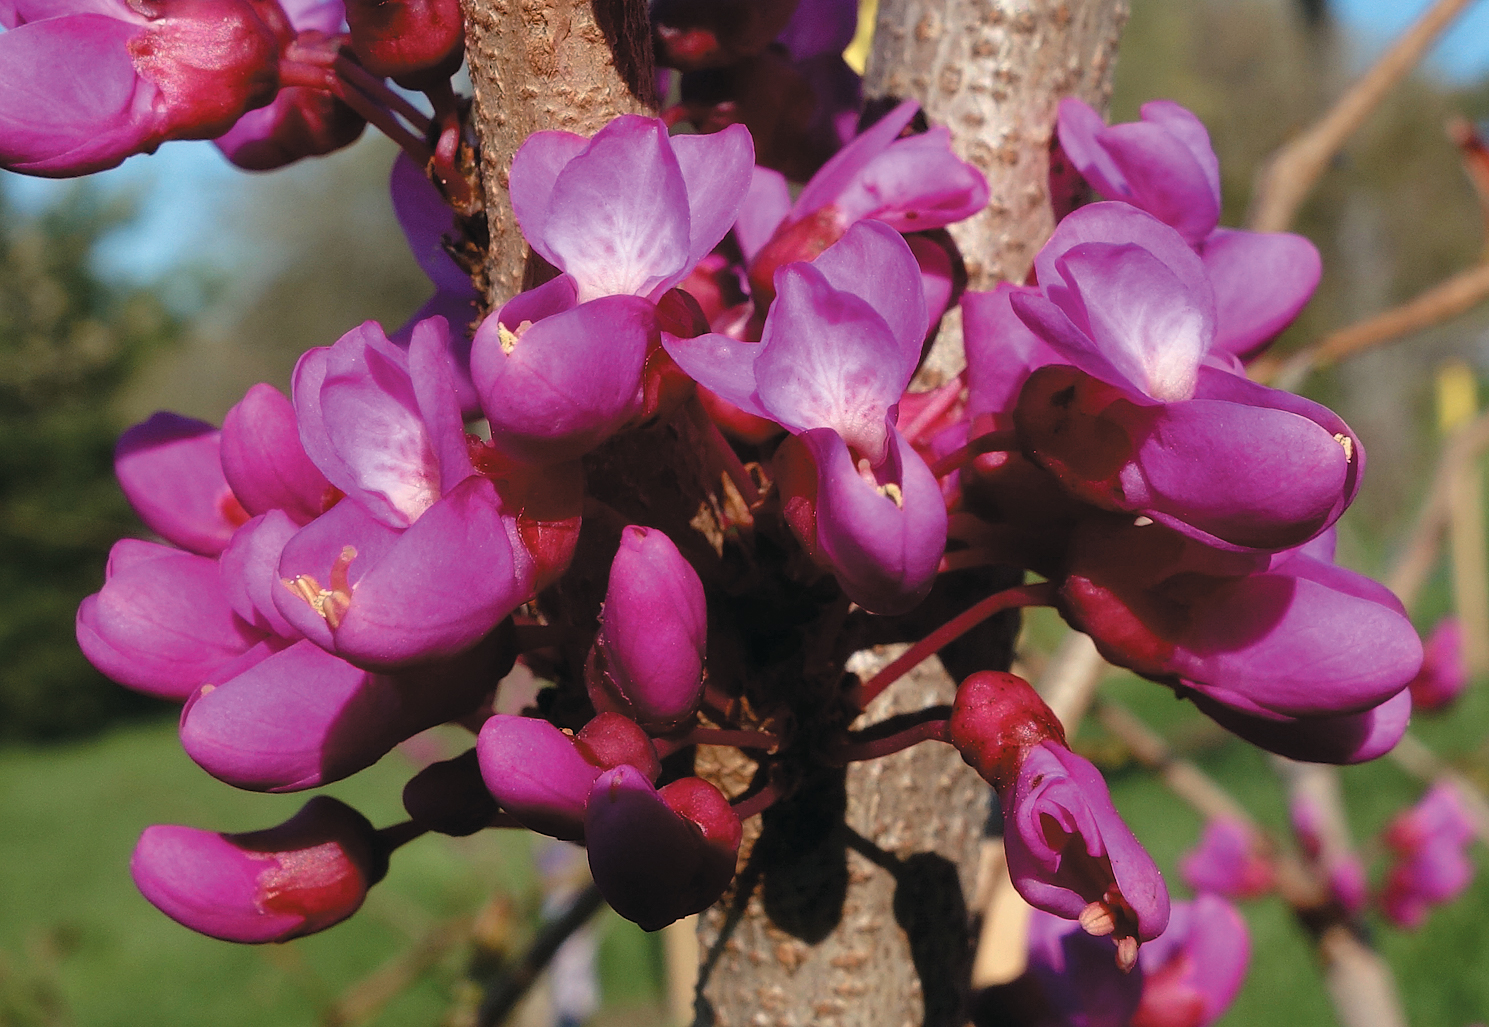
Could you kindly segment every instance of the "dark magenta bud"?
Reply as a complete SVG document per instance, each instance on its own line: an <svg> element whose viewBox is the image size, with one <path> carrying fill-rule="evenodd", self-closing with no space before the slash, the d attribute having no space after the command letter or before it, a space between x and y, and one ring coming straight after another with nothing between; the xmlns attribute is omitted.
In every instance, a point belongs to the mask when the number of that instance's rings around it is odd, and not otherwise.
<svg viewBox="0 0 1489 1027"><path fill-rule="evenodd" d="M647 727L672 728L693 714L700 700L707 631L707 610L701 581L670 539L661 531L632 525L624 529L612 567L599 629L585 677L596 709L623 713Z"/></svg>
<svg viewBox="0 0 1489 1027"><path fill-rule="evenodd" d="M1028 682L1011 673L984 671L969 676L958 689L949 726L950 739L966 762L1001 793L1013 785L1029 749L1049 740L1066 745L1064 730L1054 713Z"/></svg>
<svg viewBox="0 0 1489 1027"><path fill-rule="evenodd" d="M385 875L388 861L372 825L357 811L335 799L317 795L290 820L277 827L251 833L229 834L162 824L145 829L131 859L131 873L139 890L153 905L184 926L214 938L243 943L280 942L323 930L351 916L361 905L368 889Z"/></svg>
<svg viewBox="0 0 1489 1027"><path fill-rule="evenodd" d="M458 0L347 0L346 11L352 48L361 63L373 74L393 78L405 87L418 89L447 78L459 68L464 56L464 27Z"/></svg>
<svg viewBox="0 0 1489 1027"><path fill-rule="evenodd" d="M598 777L589 799L584 823L592 877L615 911L650 931L707 908L720 897L733 877L742 831L738 818L718 789L698 778L683 778L658 791L633 767L621 766Z"/></svg>
<svg viewBox="0 0 1489 1027"><path fill-rule="evenodd" d="M601 712L581 729L576 738L576 748L587 760L603 770L610 770L622 765L629 765L641 771L653 783L661 774L661 765L655 747L644 731L633 721L618 713Z"/></svg>
<svg viewBox="0 0 1489 1027"><path fill-rule="evenodd" d="M424 768L405 785L402 798L406 813L419 825L437 833L458 837L473 834L489 826L500 809L483 781L476 751L473 747L454 759L434 763Z"/></svg>

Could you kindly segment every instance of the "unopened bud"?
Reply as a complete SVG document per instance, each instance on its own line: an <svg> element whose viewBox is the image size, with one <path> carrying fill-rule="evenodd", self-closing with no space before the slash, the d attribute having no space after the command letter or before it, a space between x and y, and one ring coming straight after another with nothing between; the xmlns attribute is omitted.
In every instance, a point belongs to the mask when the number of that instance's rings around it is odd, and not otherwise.
<svg viewBox="0 0 1489 1027"><path fill-rule="evenodd" d="M422 88L442 78L446 79L458 69L463 57L464 29L458 0L348 0L346 10L352 48L362 65L375 75L391 77L408 88Z"/></svg>
<svg viewBox="0 0 1489 1027"><path fill-rule="evenodd" d="M1029 749L1051 739L1065 747L1065 732L1058 719L1027 681L1011 673L984 671L969 676L959 687L949 725L950 739L960 752L964 760L1001 793L1013 785Z"/></svg>
<svg viewBox="0 0 1489 1027"><path fill-rule="evenodd" d="M244 834L223 834L181 826L159 825L145 829L131 860L131 873L142 894L162 912L195 931L224 940L245 943L280 942L323 930L352 915L361 905L369 887L384 876L388 863L373 826L356 810L328 796L316 796L291 819L278 827Z"/></svg>

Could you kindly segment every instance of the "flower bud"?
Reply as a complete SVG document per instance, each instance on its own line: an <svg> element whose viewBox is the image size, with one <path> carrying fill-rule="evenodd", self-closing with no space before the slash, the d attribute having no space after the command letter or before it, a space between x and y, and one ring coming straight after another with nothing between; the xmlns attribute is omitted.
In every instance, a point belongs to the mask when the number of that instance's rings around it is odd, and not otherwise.
<svg viewBox="0 0 1489 1027"><path fill-rule="evenodd" d="M373 826L357 811L333 798L317 795L290 820L275 828L242 834L218 833L181 826L159 825L145 829L131 859L131 873L140 892L160 910L183 925L214 938L243 943L280 942L320 931L347 918L360 907L368 889L385 875L388 863Z"/></svg>
<svg viewBox="0 0 1489 1027"><path fill-rule="evenodd" d="M693 714L700 700L707 631L707 611L701 580L664 532L633 525L625 528L612 567L599 629L585 677L596 709L622 712L648 727L672 728Z"/></svg>
<svg viewBox="0 0 1489 1027"><path fill-rule="evenodd" d="M683 778L657 792L637 769L623 765L597 778L588 802L584 826L591 868L597 886L617 912L648 930L656 930L683 917L702 911L718 899L733 878L743 828L719 790L698 778Z"/></svg>
<svg viewBox="0 0 1489 1027"><path fill-rule="evenodd" d="M1027 681L1007 672L982 671L969 676L958 689L949 726L950 738L968 764L1001 793L1013 785L1030 748L1050 740L1065 746L1065 731L1053 712Z"/></svg>
<svg viewBox="0 0 1489 1027"><path fill-rule="evenodd" d="M374 75L393 78L406 88L421 89L450 76L459 68L464 56L464 29L458 0L347 0L346 11L352 48L360 62Z"/></svg>
<svg viewBox="0 0 1489 1027"><path fill-rule="evenodd" d="M424 768L405 785L402 796L404 807L411 819L432 831L455 837L468 836L489 826L500 810L482 778L476 749L472 748L454 759L434 763Z"/></svg>

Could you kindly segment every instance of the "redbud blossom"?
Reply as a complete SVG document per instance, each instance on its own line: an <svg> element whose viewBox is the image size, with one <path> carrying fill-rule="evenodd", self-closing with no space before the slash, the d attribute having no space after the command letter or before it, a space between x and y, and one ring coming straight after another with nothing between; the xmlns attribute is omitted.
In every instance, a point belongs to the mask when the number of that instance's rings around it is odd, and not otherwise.
<svg viewBox="0 0 1489 1027"><path fill-rule="evenodd" d="M615 911L650 931L712 906L733 878L742 831L740 822L721 793L700 778L683 778L658 790L634 767L620 766L597 777L588 800L584 823L591 870L596 884Z"/></svg>
<svg viewBox="0 0 1489 1027"><path fill-rule="evenodd" d="M612 567L597 635L585 677L596 709L622 712L648 728L667 730L694 714L701 697L708 617L701 580L662 531L632 525L624 528Z"/></svg>
<svg viewBox="0 0 1489 1027"><path fill-rule="evenodd" d="M280 942L321 931L349 917L360 907L369 888L384 876L388 863L374 829L360 813L333 798L317 795L286 823L270 829L240 834L222 834L180 826L151 826L142 834L131 861L131 873L140 892L160 910L183 925L213 938L242 943Z"/></svg>

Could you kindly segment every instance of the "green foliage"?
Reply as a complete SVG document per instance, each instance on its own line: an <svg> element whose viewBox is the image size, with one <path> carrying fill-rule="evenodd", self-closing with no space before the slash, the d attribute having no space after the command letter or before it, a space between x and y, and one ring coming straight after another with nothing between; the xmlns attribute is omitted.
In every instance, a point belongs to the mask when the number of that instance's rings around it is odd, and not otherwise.
<svg viewBox="0 0 1489 1027"><path fill-rule="evenodd" d="M58 736L92 729L121 714L158 707L107 682L81 657L72 635L73 612L81 598L101 585L104 561L114 539L140 529L112 478L112 450L119 429L110 402L142 357L175 338L179 327L151 293L110 289L90 269L89 258L101 235L124 220L123 211L102 209L92 192L79 188L67 200L30 222L16 219L0 197L0 393L0 661L0 740Z"/></svg>

